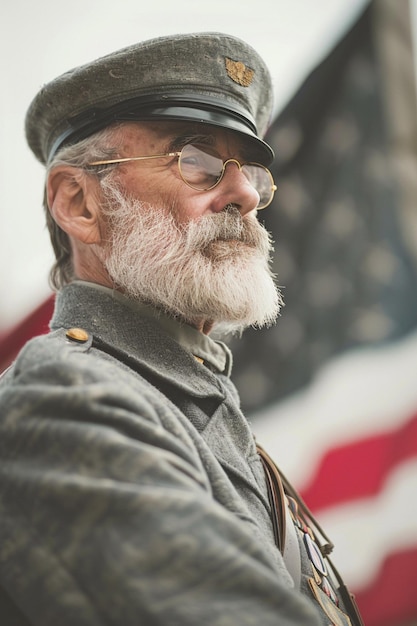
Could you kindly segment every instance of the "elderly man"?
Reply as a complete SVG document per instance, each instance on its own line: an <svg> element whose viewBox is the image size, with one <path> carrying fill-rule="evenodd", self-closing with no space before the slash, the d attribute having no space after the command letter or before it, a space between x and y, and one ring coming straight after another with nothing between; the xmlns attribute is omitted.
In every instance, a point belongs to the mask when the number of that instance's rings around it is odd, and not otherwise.
<svg viewBox="0 0 417 626"><path fill-rule="evenodd" d="M344 604L322 556L328 548L320 549L289 485L287 489L266 453L257 447L249 425L240 411L237 393L230 380L231 354L217 337L223 332L240 332L249 325L265 326L275 321L281 301L269 268L272 241L255 216L272 201L275 185L267 167L274 155L262 138L271 113L271 85L267 68L252 47L233 37L212 32L154 39L122 50L65 74L44 87L31 103L26 122L28 143L39 160L47 166L45 205L56 261L50 277L58 292L50 334L30 341L3 377L0 389L0 530L0 622L6 626L153 626L209 626L350 624L355 615L346 592Z"/></svg>

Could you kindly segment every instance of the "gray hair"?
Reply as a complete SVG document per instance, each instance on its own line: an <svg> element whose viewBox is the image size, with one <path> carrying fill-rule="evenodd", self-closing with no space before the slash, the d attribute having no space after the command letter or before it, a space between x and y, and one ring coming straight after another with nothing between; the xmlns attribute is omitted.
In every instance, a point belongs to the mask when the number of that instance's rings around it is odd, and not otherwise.
<svg viewBox="0 0 417 626"><path fill-rule="evenodd" d="M116 155L118 142L116 134L120 125L113 125L75 144L64 147L57 153L47 167L46 174L46 181L53 168L64 165L82 169L102 180L114 170L114 166L104 166L100 168L88 168L88 163L97 160L111 159ZM50 213L45 186L44 206L46 221L56 259L50 271L49 281L52 288L59 289L70 282L75 278L72 257L71 247L68 235L55 221Z"/></svg>

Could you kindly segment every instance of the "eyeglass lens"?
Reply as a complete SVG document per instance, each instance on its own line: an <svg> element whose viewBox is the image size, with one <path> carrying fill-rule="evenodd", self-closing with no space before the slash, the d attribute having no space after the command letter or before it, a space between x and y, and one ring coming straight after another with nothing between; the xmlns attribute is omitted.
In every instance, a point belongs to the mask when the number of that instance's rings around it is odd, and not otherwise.
<svg viewBox="0 0 417 626"><path fill-rule="evenodd" d="M222 177L224 165L220 157L209 153L207 147L193 144L187 144L182 148L178 163L180 172L183 179L187 184L196 189L201 190L208 190L216 186ZM272 177L269 171L260 164L250 163L241 166L241 171L246 177L259 194L260 200L257 208L263 208L271 202L275 188Z"/></svg>

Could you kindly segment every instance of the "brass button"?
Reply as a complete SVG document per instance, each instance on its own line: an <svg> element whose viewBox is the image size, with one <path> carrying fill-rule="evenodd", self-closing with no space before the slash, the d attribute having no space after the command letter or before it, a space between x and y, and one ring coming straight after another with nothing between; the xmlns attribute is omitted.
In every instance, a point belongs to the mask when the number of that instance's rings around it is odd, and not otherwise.
<svg viewBox="0 0 417 626"><path fill-rule="evenodd" d="M83 329L79 328L70 328L66 333L66 337L71 340L80 343L84 343L88 340L89 336L87 332Z"/></svg>

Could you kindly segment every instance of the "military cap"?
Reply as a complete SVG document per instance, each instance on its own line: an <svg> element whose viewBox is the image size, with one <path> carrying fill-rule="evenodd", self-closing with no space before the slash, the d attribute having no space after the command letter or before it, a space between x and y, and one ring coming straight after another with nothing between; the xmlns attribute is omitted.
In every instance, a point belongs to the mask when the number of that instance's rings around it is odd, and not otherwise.
<svg viewBox="0 0 417 626"><path fill-rule="evenodd" d="M44 86L32 101L26 116L26 136L30 147L41 163L47 163L62 146L75 143L117 121L170 120L181 120L205 123L227 128L242 134L256 144L266 165L273 160L273 151L262 139L270 120L272 105L272 89L269 71L259 54L249 45L236 37L220 33L202 32L160 37L127 47L67 72Z"/></svg>

